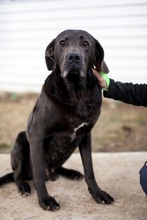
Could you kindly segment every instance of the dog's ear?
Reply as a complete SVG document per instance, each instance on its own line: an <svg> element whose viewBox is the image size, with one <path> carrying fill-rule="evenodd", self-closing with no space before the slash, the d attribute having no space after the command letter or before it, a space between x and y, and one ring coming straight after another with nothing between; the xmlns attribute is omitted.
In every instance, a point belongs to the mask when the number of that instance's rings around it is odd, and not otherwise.
<svg viewBox="0 0 147 220"><path fill-rule="evenodd" d="M54 59L54 53L55 39L53 39L47 47L45 51L45 59L48 70L53 70L54 69L56 65Z"/></svg>
<svg viewBox="0 0 147 220"><path fill-rule="evenodd" d="M104 60L104 52L103 48L100 43L96 40L94 41L96 41L95 56L95 61L94 65L98 71L101 71L107 74L108 72L109 74L109 69L107 65Z"/></svg>

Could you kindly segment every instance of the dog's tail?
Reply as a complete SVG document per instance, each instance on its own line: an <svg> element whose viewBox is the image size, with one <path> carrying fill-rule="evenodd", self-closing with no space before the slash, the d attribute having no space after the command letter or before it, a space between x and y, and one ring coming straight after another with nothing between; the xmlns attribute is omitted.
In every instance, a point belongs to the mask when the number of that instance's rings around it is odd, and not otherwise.
<svg viewBox="0 0 147 220"><path fill-rule="evenodd" d="M13 172L11 173L9 173L1 177L0 178L0 186L11 182L14 182Z"/></svg>

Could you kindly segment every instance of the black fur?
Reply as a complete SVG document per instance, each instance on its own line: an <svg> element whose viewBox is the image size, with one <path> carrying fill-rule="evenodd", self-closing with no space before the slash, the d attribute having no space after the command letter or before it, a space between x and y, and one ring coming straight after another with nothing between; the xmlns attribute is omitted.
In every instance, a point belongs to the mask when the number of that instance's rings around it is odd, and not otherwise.
<svg viewBox="0 0 147 220"><path fill-rule="evenodd" d="M43 86L42 91L32 112L29 118L26 131L19 133L11 153L11 161L14 174L12 179L12 173L0 178L0 185L6 182L15 181L19 191L23 195L28 195L31 189L26 180L33 179L37 194L40 206L44 209L49 209L53 211L59 209L60 207L56 200L48 194L45 184L46 179L55 180L60 174L72 179L82 179L83 175L79 172L74 170L68 170L62 167L64 163L78 146L79 148L84 168L84 175L89 191L96 202L109 204L113 202L113 198L108 194L100 189L96 182L93 171L91 153L91 130L96 122L100 114L102 100L101 93L101 89L95 77L92 72L91 68L95 65L99 70L108 69L104 61L104 52L102 47L97 40L88 33L80 30L66 30L58 35L48 46L46 50L46 63L49 70L53 70L46 80Z"/></svg>

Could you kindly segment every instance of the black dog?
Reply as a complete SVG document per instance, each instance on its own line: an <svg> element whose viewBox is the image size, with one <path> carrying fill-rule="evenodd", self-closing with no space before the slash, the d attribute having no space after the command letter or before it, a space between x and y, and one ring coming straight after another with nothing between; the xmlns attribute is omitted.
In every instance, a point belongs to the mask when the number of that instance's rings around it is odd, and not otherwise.
<svg viewBox="0 0 147 220"><path fill-rule="evenodd" d="M63 175L72 179L82 179L83 175L79 172L74 170L69 170L62 167L64 163L70 156L78 145L79 147L84 169L84 176L90 193L97 203L104 203L109 204L113 202L113 198L108 194L100 189L95 180L92 164L91 151L91 130L96 122L100 114L102 98L101 97L101 89L98 84L97 80L93 74L91 68L95 65L99 71L109 72L104 61L104 52L102 47L98 41L87 32L80 30L66 30L59 34L48 46L45 53L46 64L49 70L53 70L46 80L43 86L42 91L32 112L29 118L27 127L25 132L19 133L11 154L11 162L14 173L8 174L0 178L0 185L8 182L15 181L19 191L23 195L28 195L30 192L30 186L25 180L33 179L37 193L40 206L44 209L55 210L59 209L60 207L56 200L48 194L45 184L46 179L56 180L57 175Z"/></svg>

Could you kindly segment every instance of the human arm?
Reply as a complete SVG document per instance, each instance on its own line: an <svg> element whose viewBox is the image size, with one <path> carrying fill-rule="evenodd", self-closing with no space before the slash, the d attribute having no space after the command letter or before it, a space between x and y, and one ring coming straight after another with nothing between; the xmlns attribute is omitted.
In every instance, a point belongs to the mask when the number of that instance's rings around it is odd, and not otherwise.
<svg viewBox="0 0 147 220"><path fill-rule="evenodd" d="M138 106L147 106L147 84L136 84L130 83L116 82L112 79L110 79L109 85L107 85L105 80L95 69L93 72L94 74L97 78L101 87L105 89L103 95L104 93L104 97L110 98L124 102L128 104L130 104Z"/></svg>

